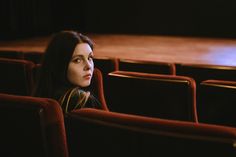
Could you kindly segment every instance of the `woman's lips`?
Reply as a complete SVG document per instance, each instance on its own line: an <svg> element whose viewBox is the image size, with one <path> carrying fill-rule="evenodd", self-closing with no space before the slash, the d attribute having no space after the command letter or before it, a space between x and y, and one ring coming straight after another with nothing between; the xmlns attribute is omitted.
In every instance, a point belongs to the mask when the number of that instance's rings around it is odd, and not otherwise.
<svg viewBox="0 0 236 157"><path fill-rule="evenodd" d="M91 79L92 74L91 76L91 74L86 74L88 75L84 75L83 78L87 79Z"/></svg>

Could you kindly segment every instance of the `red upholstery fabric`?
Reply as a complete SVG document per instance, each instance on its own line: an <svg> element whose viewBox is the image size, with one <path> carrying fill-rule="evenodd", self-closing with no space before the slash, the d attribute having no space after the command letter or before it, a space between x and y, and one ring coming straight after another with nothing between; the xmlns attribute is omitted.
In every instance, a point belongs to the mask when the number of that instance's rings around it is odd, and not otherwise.
<svg viewBox="0 0 236 157"><path fill-rule="evenodd" d="M223 85L221 86L225 87L234 88L236 87L236 81L222 80L206 80L201 83L202 84L208 84L214 86L214 85L219 86Z"/></svg>
<svg viewBox="0 0 236 157"><path fill-rule="evenodd" d="M37 81L38 78L40 78L40 74L41 66L43 65L39 64L35 64L33 68L33 75L32 73L33 79L33 85L34 83L33 88L35 88Z"/></svg>
<svg viewBox="0 0 236 157"><path fill-rule="evenodd" d="M212 80L205 80L207 81L203 81L200 85L199 99L198 108L199 120L202 122L207 123L211 123L221 125L225 125L232 126L236 127L236 113L235 115L236 108L235 103L236 105L236 81L213 80Z"/></svg>
<svg viewBox="0 0 236 157"><path fill-rule="evenodd" d="M211 79L224 80L236 80L235 75L236 77L236 67L226 66L214 65L196 64L180 64L176 66L176 75L180 75L187 76L194 78L196 81L197 85L199 85L202 81Z"/></svg>
<svg viewBox="0 0 236 157"><path fill-rule="evenodd" d="M0 120L1 124L0 135L0 152L6 156L16 157L14 156L35 157L68 157L68 153L67 146L65 128L64 123L64 119L60 105L56 101L51 99L41 98L37 98L26 96L18 96L14 95L0 94Z"/></svg>
<svg viewBox="0 0 236 157"><path fill-rule="evenodd" d="M0 92L4 93L22 95L30 95L32 91L33 85L33 71L34 63L31 62L26 60L18 59L14 59L0 58L0 69L1 73L0 86Z"/></svg>
<svg viewBox="0 0 236 157"><path fill-rule="evenodd" d="M116 112L128 113L155 117L171 119L193 121L197 122L196 101L196 92L195 81L188 77L169 75L152 74L135 72L121 71L116 71L109 74L109 78L110 88L109 95L106 100L109 110Z"/></svg>
<svg viewBox="0 0 236 157"><path fill-rule="evenodd" d="M103 83L103 77L101 71L97 68L94 69L93 77L90 87L92 91L101 103L102 104L102 108L105 110L109 110L108 109L105 98L104 94Z"/></svg>
<svg viewBox="0 0 236 157"><path fill-rule="evenodd" d="M108 95L109 91L108 93L110 86L109 88L108 77L108 73L112 72L113 71L118 70L118 59L109 57L101 57L95 56L93 60L94 62L95 67L101 71L102 72L103 80L104 90L104 94L105 96Z"/></svg>
<svg viewBox="0 0 236 157"><path fill-rule="evenodd" d="M162 74L166 74L175 75L175 64L173 63L162 62L144 61L135 60L123 59L119 59L119 70L122 71L127 71L142 72L147 73Z"/></svg>
<svg viewBox="0 0 236 157"><path fill-rule="evenodd" d="M146 117L105 111L93 109L83 109L71 112L68 117L68 127L70 131L68 133L68 142L70 149L71 157L78 156L91 156L95 153L98 156L132 156L147 157L145 156L154 157L154 156L169 157L177 156L190 157L209 156L220 157L224 156L231 157L235 156L235 147L233 147L236 137L236 129L234 128L190 122L177 121L173 120L162 120L164 119Z"/></svg>
<svg viewBox="0 0 236 157"><path fill-rule="evenodd" d="M118 70L118 59L109 57L101 57L95 56L93 60L94 60L94 64L96 68L100 69L102 72L103 73L107 75L108 73L113 71Z"/></svg>

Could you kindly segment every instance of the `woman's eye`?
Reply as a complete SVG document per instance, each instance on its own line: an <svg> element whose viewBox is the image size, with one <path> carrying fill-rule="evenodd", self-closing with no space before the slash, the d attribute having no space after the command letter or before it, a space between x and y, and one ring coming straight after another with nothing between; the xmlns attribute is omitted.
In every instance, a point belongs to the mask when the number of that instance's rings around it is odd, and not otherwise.
<svg viewBox="0 0 236 157"><path fill-rule="evenodd" d="M93 56L89 56L88 59L89 60L93 60Z"/></svg>
<svg viewBox="0 0 236 157"><path fill-rule="evenodd" d="M74 60L75 63L80 63L81 62L81 58L77 58L75 59Z"/></svg>

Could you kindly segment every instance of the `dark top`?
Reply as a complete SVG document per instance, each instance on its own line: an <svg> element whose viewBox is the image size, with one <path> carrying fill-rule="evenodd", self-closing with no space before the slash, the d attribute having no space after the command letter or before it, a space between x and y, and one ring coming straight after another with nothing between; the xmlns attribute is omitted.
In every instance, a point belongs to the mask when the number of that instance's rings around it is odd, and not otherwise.
<svg viewBox="0 0 236 157"><path fill-rule="evenodd" d="M85 91L81 89L78 87L68 89L60 90L57 92L55 97L59 102L62 108L64 114L65 114L71 111L71 110L83 108L93 108L102 109L102 105L101 104L89 91Z"/></svg>

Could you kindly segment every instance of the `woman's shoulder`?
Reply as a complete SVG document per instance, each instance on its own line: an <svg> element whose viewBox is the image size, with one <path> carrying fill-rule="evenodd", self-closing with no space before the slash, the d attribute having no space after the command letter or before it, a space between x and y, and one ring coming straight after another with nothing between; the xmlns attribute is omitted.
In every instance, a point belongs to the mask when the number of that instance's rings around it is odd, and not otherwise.
<svg viewBox="0 0 236 157"><path fill-rule="evenodd" d="M101 105L100 104L92 94L88 91L86 91L78 87L72 87L74 88L70 88L62 90L60 96L58 96L58 100L62 108L64 113L67 113L72 110L77 109L83 108L85 107L100 108Z"/></svg>

